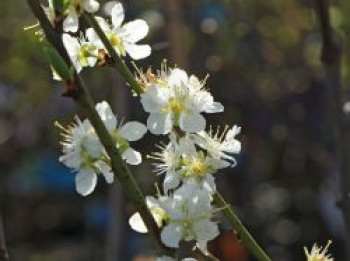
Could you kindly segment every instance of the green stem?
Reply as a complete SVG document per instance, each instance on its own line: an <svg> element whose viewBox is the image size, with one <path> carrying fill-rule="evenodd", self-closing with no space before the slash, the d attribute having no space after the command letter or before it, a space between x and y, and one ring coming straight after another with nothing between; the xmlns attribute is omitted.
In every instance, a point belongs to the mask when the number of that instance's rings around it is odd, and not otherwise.
<svg viewBox="0 0 350 261"><path fill-rule="evenodd" d="M112 58L116 65L119 71L125 79L130 85L133 90L138 94L142 93L144 91L136 80L132 73L117 53L105 34L101 28L93 15L84 12L83 16L87 23L91 25L91 26L95 31L103 43L109 54Z"/></svg>
<svg viewBox="0 0 350 261"><path fill-rule="evenodd" d="M263 261L272 261L257 243L249 232L242 223L231 207L226 202L222 196L217 192L214 195L214 204L217 208L221 209L225 217L233 228L235 233L242 242L248 249L258 260Z"/></svg>
<svg viewBox="0 0 350 261"><path fill-rule="evenodd" d="M161 242L159 237L160 233L159 229L153 217L146 204L144 195L135 180L130 170L118 151L112 138L94 107L91 97L83 81L75 72L74 77L75 92L73 98L89 120L94 128L96 133L110 158L113 172L119 179L122 184L122 186L128 197L136 207L142 217L151 237L154 241L159 254L173 256L173 251L165 247ZM66 61L68 66L72 68L72 65L68 55L59 36L55 31L43 10L38 0L28 0L29 5L40 23L45 34L47 40L53 45Z"/></svg>

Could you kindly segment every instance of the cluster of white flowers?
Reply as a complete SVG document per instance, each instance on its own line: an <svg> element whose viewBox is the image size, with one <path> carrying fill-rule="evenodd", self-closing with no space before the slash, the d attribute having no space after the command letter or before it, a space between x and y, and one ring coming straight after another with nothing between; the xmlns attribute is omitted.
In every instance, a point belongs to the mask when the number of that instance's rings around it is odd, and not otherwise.
<svg viewBox="0 0 350 261"><path fill-rule="evenodd" d="M153 134L162 135L167 135L170 143L157 146L161 150L148 156L157 161L154 165L156 174L164 174L162 190L164 194L156 198L148 197L147 204L161 230L161 240L167 247L178 248L180 240L189 241L195 241L197 246L203 253L207 253L207 243L215 238L219 233L218 225L213 219L216 209L212 206L213 195L216 190L214 175L220 169L236 165L236 161L233 155L239 153L241 149L241 143L236 139L236 135L240 133L240 127L235 126L231 128L227 127L220 133L219 129L214 132L211 127L206 133L206 121L202 113L211 113L222 112L224 108L220 103L214 101L213 97L204 87L206 81L199 81L197 77L188 75L184 70L178 68L170 69L163 66L156 76L149 71L144 74L140 72L139 82L145 91L141 94L141 102L145 111L150 113L147 122L147 127ZM144 233L147 231L139 214L135 213L128 221L134 230Z"/></svg>
<svg viewBox="0 0 350 261"><path fill-rule="evenodd" d="M71 0L66 10L63 25L64 34L62 36L63 43L66 48L68 53L75 68L78 73L85 67L93 67L97 64L105 64L108 53L103 43L96 33L93 28L89 28L84 32L78 30L79 26L78 20L80 14L85 11L89 13L95 13L99 8L99 4L94 0ZM149 28L147 24L144 20L139 19L123 24L124 18L124 10L121 3L116 3L111 11L111 17L107 20L101 17L95 17L113 47L119 56L126 56L127 53L132 59L136 60L144 58L151 54L151 49L149 45L138 45L137 42L143 39L147 36ZM49 0L49 6L45 8L46 13L50 21L54 22L55 18L52 0ZM77 31L80 36L76 37Z"/></svg>
<svg viewBox="0 0 350 261"><path fill-rule="evenodd" d="M141 154L130 147L129 142L138 140L146 133L147 127L154 135L167 135L169 143L157 146L160 150L149 156L158 161L154 164L156 173L163 176L162 194L156 197L148 196L145 201L161 231L161 240L166 247L178 248L181 241L194 241L198 249L207 255L207 243L219 235L218 223L214 220L215 209L212 202L216 188L214 174L221 169L236 166L236 160L233 155L240 152L242 144L235 138L240 132L239 126L225 127L221 133L219 128L215 131L211 128L206 132L206 120L203 114L224 112L223 104L215 101L210 92L205 88L206 80L201 81L194 75L189 76L185 71L179 68L169 68L163 65L160 71L155 75L150 71L143 73L139 71L138 81L143 90L140 97L143 108L148 113L147 126L134 122L118 125L117 120L108 104L104 102L97 104L96 108L102 120L115 142L116 146L127 163L135 165L141 163ZM95 189L98 174L102 174L108 183L113 182L113 175L108 156L89 121L77 119L75 124L64 130L63 155L59 158L65 165L77 172L76 179L77 191L83 195L88 195ZM108 57L108 51L93 28L88 28L84 33L78 30L78 17L83 11L95 13L100 6L93 0L71 0L64 17L62 41L77 72L88 66L93 67ZM122 25L124 18L124 11L121 3L116 3L112 9L110 21L100 17L94 17L119 56L129 55L132 59L139 59L149 56L151 52L149 45L137 45L136 43L147 35L149 26L142 20L136 20ZM138 232L146 233L147 229L139 213L135 213L129 220L131 227ZM51 1L46 11L50 20L54 22L53 6ZM172 261L171 257L164 256L157 259L159 261ZM193 258L186 258L182 261L193 261Z"/></svg>
<svg viewBox="0 0 350 261"><path fill-rule="evenodd" d="M102 174L107 183L112 183L114 179L110 164L110 160L104 148L96 134L94 129L89 120L86 119L82 121L76 117L76 122L67 128L60 127L63 131L62 136L63 154L60 159L66 166L72 169L76 172L76 189L79 194L85 196L93 192L97 182L97 174ZM113 113L108 103L104 101L95 106L102 120L115 142L116 146L121 154L123 159L129 164L134 165L139 165L142 161L141 154L130 146L129 142L138 140L143 137L147 130L146 126L136 121L118 124L117 118Z"/></svg>

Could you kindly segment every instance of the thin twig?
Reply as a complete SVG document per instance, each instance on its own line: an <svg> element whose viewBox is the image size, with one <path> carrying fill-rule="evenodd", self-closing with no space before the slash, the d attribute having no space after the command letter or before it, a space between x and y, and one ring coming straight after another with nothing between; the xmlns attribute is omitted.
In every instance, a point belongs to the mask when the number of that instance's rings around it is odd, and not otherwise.
<svg viewBox="0 0 350 261"><path fill-rule="evenodd" d="M223 197L217 192L214 196L214 203L217 208L221 209L224 215L227 220L231 225L235 233L242 242L253 255L260 261L272 261L268 256L257 243L242 223L231 207L227 204Z"/></svg>

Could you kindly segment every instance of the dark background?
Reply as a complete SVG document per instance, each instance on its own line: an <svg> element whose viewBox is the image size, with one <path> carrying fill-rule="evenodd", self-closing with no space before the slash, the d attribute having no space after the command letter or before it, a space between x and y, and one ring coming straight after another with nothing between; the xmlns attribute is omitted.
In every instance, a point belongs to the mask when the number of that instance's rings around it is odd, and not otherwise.
<svg viewBox="0 0 350 261"><path fill-rule="evenodd" d="M303 248L316 242L323 244L332 239L331 251L338 261L345 260L343 252L343 219L336 203L340 198L338 164L335 155L335 142L331 129L334 119L327 116L325 74L320 59L321 39L317 21L310 1L284 0L199 0L193 1L159 0L123 1L127 21L141 17L149 23L151 31L146 42L152 44L153 52L149 58L137 62L138 67L158 69L164 57L170 66L179 65L203 79L209 73L208 85L216 100L224 104L226 112L208 116L209 125L242 125L242 152L238 158L239 165L216 175L219 189L232 204L257 240L276 261L304 260ZM60 96L62 89L60 84L53 81L46 61L33 31L23 31L23 27L34 24L35 20L24 0L2 1L0 6L0 209L2 213L9 253L12 261L108 260L153 260L145 257L152 254L152 245L145 236L133 232L127 225L127 219L135 210L126 202L118 183L110 187L101 179L94 193L86 198L79 196L74 190L74 175L57 161L60 154L59 132L52 123L57 120L64 124L69 122L77 111L72 101ZM117 114L128 119L135 119L145 122L147 115L143 112L138 99L134 99L114 68L85 69L82 73L96 101L107 100L112 104ZM350 13L350 1L334 1L331 10L332 24L343 44L341 68L343 91L348 92L350 55L349 49ZM223 233L211 245L212 252L222 260L253 260L231 233ZM146 160L142 165L133 169L146 193L154 193L155 176L151 171L151 163ZM153 151L153 145L159 139L147 133L146 138L134 145L146 154ZM223 221L223 230L228 225Z"/></svg>

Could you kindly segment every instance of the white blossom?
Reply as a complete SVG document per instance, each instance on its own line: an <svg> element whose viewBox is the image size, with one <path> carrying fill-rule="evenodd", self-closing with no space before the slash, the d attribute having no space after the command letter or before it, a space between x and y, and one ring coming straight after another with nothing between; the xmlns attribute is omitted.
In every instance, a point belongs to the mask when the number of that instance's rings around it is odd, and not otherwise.
<svg viewBox="0 0 350 261"><path fill-rule="evenodd" d="M107 21L100 17L96 17L97 20L101 28L105 33L110 42L119 56L125 56L127 52L132 59L136 60L144 58L151 54L151 49L149 45L141 45L135 44L139 41L143 39L147 36L149 29L148 25L144 20L138 19L127 23L123 25L122 24L124 20L124 11L123 7L121 3L117 3L111 10L111 18L112 24L107 23ZM87 35L89 39L97 45L98 45L100 49L104 49L104 45L92 27L87 30Z"/></svg>
<svg viewBox="0 0 350 261"><path fill-rule="evenodd" d="M199 81L194 75L188 77L187 73L180 69L176 68L169 71L164 71L160 72L160 76L158 80L151 83L145 88L145 92L141 94L141 102L145 111L150 113L147 121L147 125L150 131L154 134L168 134L175 126L179 126L184 132L194 133L204 130L206 125L206 121L201 112L212 113L223 111L223 106L219 103L214 101L212 96L208 91L204 90L204 83Z"/></svg>
<svg viewBox="0 0 350 261"><path fill-rule="evenodd" d="M147 131L146 126L141 123L134 121L128 122L124 124L123 122L119 123L116 117L113 113L111 108L107 102L104 101L96 105L96 108L102 120L115 141L118 149L122 157L128 164L133 165L139 165L142 161L141 153L137 151L130 147L129 142L132 141L136 141L140 139L144 136Z"/></svg>
<svg viewBox="0 0 350 261"><path fill-rule="evenodd" d="M169 247L175 248L179 247L180 240L190 241L195 240L198 248L200 248L205 254L207 251L207 242L215 238L219 233L219 232L216 222L211 221L213 210L211 203L211 197L209 193L198 186L198 184L194 182L187 182L175 191L173 195L159 200L159 206L167 213L168 217L167 223L163 228L161 234L161 239L164 244Z"/></svg>
<svg viewBox="0 0 350 261"><path fill-rule="evenodd" d="M310 252L305 248L304 249L307 259L307 261L334 261L334 257L333 259L330 254L327 254L328 248L332 242L330 241L329 240L327 244L322 250L322 247L320 247L315 244L313 246Z"/></svg>
<svg viewBox="0 0 350 261"><path fill-rule="evenodd" d="M146 203L152 215L158 226L158 227L162 227L163 221L167 219L167 216L164 210L160 207L159 208L158 200L153 197L147 195L146 199ZM144 223L142 218L139 212L137 212L131 216L129 220L129 224L133 230L134 230L140 233L146 233L149 231Z"/></svg>
<svg viewBox="0 0 350 261"><path fill-rule="evenodd" d="M63 23L63 30L66 32L72 32L74 33L78 31L79 25L79 16L85 11L89 13L95 13L99 8L99 3L95 0L70 0L69 5L66 11L66 16Z"/></svg>
<svg viewBox="0 0 350 261"><path fill-rule="evenodd" d="M85 196L93 192L97 182L97 174L103 174L107 183L112 183L114 178L109 162L110 160L95 131L89 120L82 121L76 117L76 122L67 128L60 127L63 131L63 155L58 159L63 163L77 173L75 178L76 184L76 189L78 193ZM104 101L97 104L96 108L102 120L109 132L111 134L122 157L128 164L136 165L142 163L141 154L130 147L129 141L136 141L143 137L147 130L146 126L138 122L130 122L117 125L117 120L108 103Z"/></svg>
<svg viewBox="0 0 350 261"><path fill-rule="evenodd" d="M110 167L107 163L103 161L103 148L93 128L88 120L81 121L79 118L76 118L76 123L70 126L66 129L61 128L65 131L62 135L64 139L62 143L63 147L63 155L58 159L63 163L77 173L75 178L76 184L76 189L79 194L85 196L93 192L97 182L97 174L101 173L104 176L107 183L113 183L113 175Z"/></svg>
<svg viewBox="0 0 350 261"><path fill-rule="evenodd" d="M227 165L236 166L236 159L229 154L238 154L241 150L241 142L236 139L236 135L240 134L241 128L235 125L230 129L225 128L222 134L219 134L219 128L214 135L212 129L208 133L204 131L199 132L198 135L194 135L194 139L196 144L209 153L211 157L218 160L222 160L228 163L227 164L223 163L223 167L227 167Z"/></svg>
<svg viewBox="0 0 350 261"><path fill-rule="evenodd" d="M98 51L97 47L92 44L92 43L88 41L83 37L77 38L73 37L68 34L63 34L62 37L63 43L73 64L73 65L78 73L82 70L83 67L89 67L87 66L94 67L97 61Z"/></svg>

